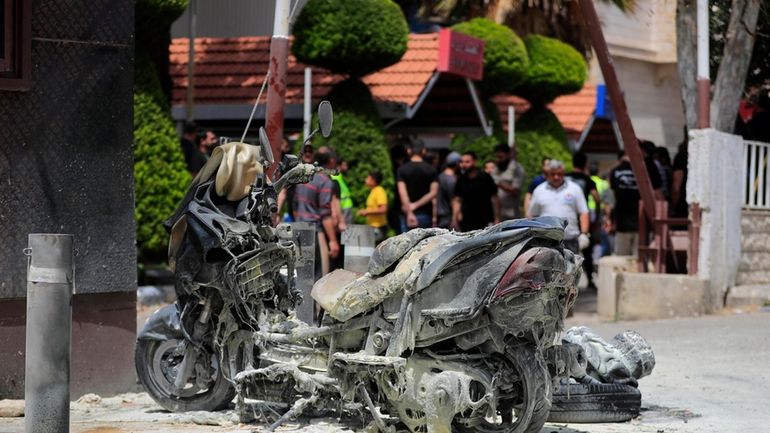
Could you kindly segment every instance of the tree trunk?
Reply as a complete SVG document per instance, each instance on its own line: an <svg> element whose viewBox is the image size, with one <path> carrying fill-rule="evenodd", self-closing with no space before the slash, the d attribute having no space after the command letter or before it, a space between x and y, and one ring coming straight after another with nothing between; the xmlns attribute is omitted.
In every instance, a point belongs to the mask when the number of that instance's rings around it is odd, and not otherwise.
<svg viewBox="0 0 770 433"><path fill-rule="evenodd" d="M742 96L755 39L755 34L760 7L760 0L733 0L724 51L715 82L713 98L711 104L711 128L730 133L733 132L740 100Z"/></svg>
<svg viewBox="0 0 770 433"><path fill-rule="evenodd" d="M681 86L681 94L687 129L692 130L697 129L696 75L697 71L696 44L696 0L677 0L676 24L677 44L677 65Z"/></svg>

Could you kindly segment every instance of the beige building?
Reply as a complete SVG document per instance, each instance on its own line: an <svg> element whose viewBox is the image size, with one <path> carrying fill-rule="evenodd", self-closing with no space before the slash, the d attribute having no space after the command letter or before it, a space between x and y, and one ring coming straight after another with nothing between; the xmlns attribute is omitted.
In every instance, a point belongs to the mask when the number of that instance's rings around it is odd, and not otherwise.
<svg viewBox="0 0 770 433"><path fill-rule="evenodd" d="M676 53L676 26L675 22L676 4L675 0L637 0L634 12L626 14L613 5L596 3L597 10L608 46L621 85L636 134L640 138L651 140L660 146L666 146L674 154L678 144L684 137L683 133L684 117L680 93L680 82L678 77ZM590 64L590 82L600 84L604 81L595 55Z"/></svg>

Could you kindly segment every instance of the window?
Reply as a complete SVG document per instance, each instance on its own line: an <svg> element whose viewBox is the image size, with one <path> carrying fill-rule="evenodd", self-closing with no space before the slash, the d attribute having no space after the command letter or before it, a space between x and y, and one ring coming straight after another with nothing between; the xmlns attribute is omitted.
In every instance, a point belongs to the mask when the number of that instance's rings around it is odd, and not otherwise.
<svg viewBox="0 0 770 433"><path fill-rule="evenodd" d="M23 90L29 88L31 69L31 35L30 0L0 0L0 90Z"/></svg>

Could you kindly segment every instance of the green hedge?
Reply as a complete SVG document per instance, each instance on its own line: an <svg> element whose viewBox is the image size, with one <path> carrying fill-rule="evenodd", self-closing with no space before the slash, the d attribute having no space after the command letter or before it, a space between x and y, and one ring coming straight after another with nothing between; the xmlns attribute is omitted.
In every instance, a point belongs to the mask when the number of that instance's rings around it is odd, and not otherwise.
<svg viewBox="0 0 770 433"><path fill-rule="evenodd" d="M587 78L587 65L581 54L571 46L559 40L539 35L530 35L524 40L529 57L529 64L523 82L514 90L515 94L525 98L535 105L544 105L549 103L559 96L579 91Z"/></svg>
<svg viewBox="0 0 770 433"><path fill-rule="evenodd" d="M136 70L136 83L134 95L134 158L136 239L141 261L165 261L167 248L168 235L162 225L163 221L171 215L182 198L191 179L186 167L180 147L178 135L161 94L160 87L153 65L145 56L137 57Z"/></svg>
<svg viewBox="0 0 770 433"><path fill-rule="evenodd" d="M568 147L566 132L553 112L545 108L532 107L517 120L516 131L516 144L518 161L524 166L527 175L526 184L527 186L531 179L541 173L541 162L543 157L559 159L564 163L567 170L571 170L571 154Z"/></svg>
<svg viewBox="0 0 770 433"><path fill-rule="evenodd" d="M407 50L408 26L400 7L391 0L310 0L303 8L296 20L292 30L294 37L292 52L301 62L325 68L332 71L353 76L363 76L398 62Z"/></svg>
<svg viewBox="0 0 770 433"><path fill-rule="evenodd" d="M477 155L477 166L482 167L485 162L489 160L495 161L494 148L502 141L494 135L488 137L483 135L481 136L474 136L466 134L458 134L453 137L449 146L450 150L461 153L472 151Z"/></svg>
<svg viewBox="0 0 770 433"><path fill-rule="evenodd" d="M169 32L171 24L184 12L188 4L188 0L137 0L135 4L135 19L136 35L140 45L147 42L156 41L163 38L164 34Z"/></svg>
<svg viewBox="0 0 770 433"><path fill-rule="evenodd" d="M364 184L364 180L371 170L379 170L383 176L382 186L389 193L389 202L392 203L395 186L391 161L382 124L370 92L366 85L356 79L349 79L336 85L327 97L334 109L334 124L330 137L324 138L319 135L314 141L313 146L317 149L324 145L333 147L339 156L349 162L349 170L345 177L346 182L349 186L355 208L364 208L369 191Z"/></svg>
<svg viewBox="0 0 770 433"><path fill-rule="evenodd" d="M484 77L482 83L482 89L488 96L511 91L522 82L528 68L529 60L525 45L512 29L484 18L476 18L470 21L459 23L452 27L456 31L485 40L484 55Z"/></svg>

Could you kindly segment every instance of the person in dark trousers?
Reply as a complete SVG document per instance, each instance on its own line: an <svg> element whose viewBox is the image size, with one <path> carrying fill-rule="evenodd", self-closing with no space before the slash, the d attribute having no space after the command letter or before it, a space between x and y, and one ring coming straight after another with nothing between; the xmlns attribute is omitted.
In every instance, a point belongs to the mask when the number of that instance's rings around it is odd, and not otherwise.
<svg viewBox="0 0 770 433"><path fill-rule="evenodd" d="M600 198L596 184L589 174L588 169L588 159L585 153L579 151L574 154L572 159L573 165L573 171L566 175L568 179L579 186L583 192L584 197L587 203L590 196L595 201L597 210L600 205ZM588 288L595 290L596 288L593 281L594 264L593 263L593 249L600 236L600 218L598 218L598 212L589 213L590 229L588 235L590 240L589 246L581 251L584 258L583 264L583 268L588 281Z"/></svg>
<svg viewBox="0 0 770 433"><path fill-rule="evenodd" d="M615 200L612 216L612 221L615 234L615 255L637 256L638 250L638 218L640 194L636 178L633 172L628 154L623 153L619 164L610 172L610 186L614 194ZM645 166L653 188L656 198L662 198L662 181L656 166L652 163Z"/></svg>
<svg viewBox="0 0 770 433"><path fill-rule="evenodd" d="M454 197L454 191L457 179L457 171L461 156L458 152L452 152L447 155L444 168L438 177L439 189L437 201L438 210L437 213L438 219L437 226L443 228L449 228L452 221L452 201Z"/></svg>
<svg viewBox="0 0 770 433"><path fill-rule="evenodd" d="M491 176L476 166L477 158L474 152L470 151L462 154L460 162L461 173L455 186L455 196L453 200L453 206L452 227L463 232L485 228L491 223L496 224L500 222L500 203L495 183Z"/></svg>
<svg viewBox="0 0 770 433"><path fill-rule="evenodd" d="M180 139L180 146L183 153L188 172L194 177L206 162L206 158L203 153L199 150L198 137L198 126L193 122L185 122L182 135Z"/></svg>
<svg viewBox="0 0 770 433"><path fill-rule="evenodd" d="M438 190L437 173L435 168L423 160L425 153L424 145L420 142L415 142L409 152L410 160L399 168L397 174L397 186L402 208L401 223L402 233L414 228L427 228L435 226L437 222L437 210L436 201Z"/></svg>

